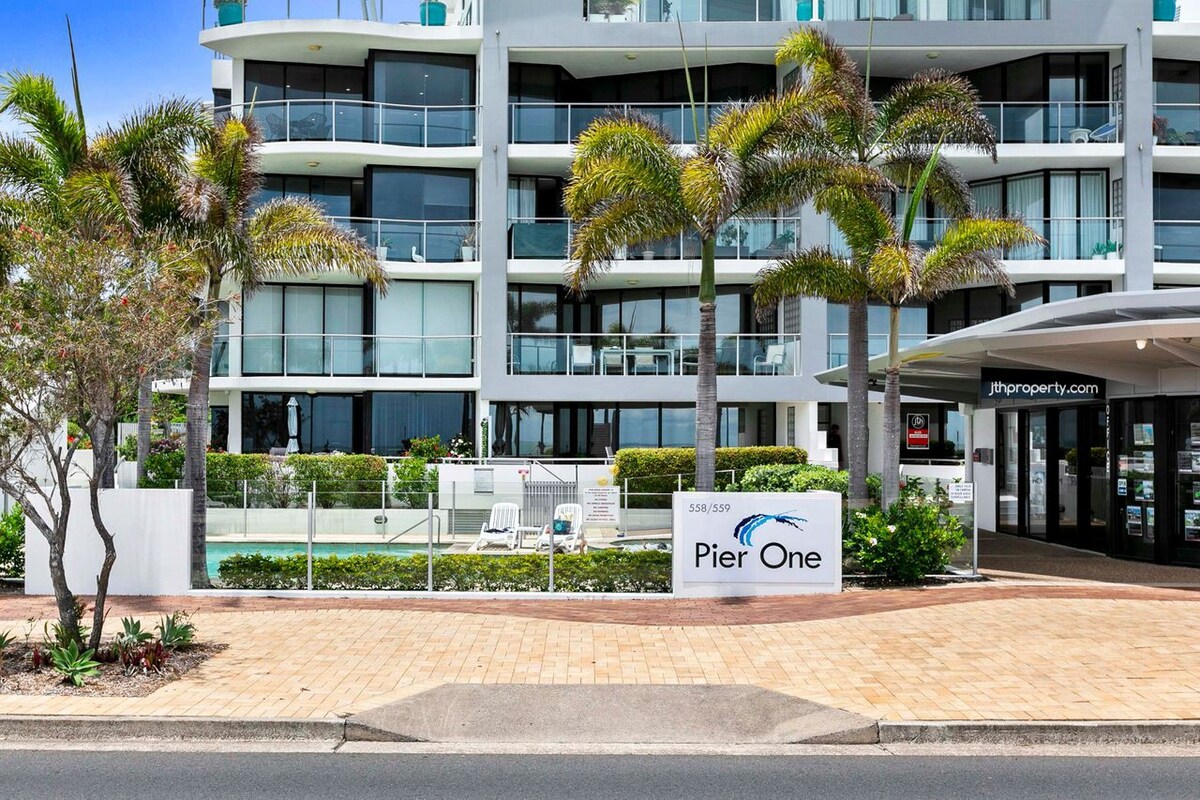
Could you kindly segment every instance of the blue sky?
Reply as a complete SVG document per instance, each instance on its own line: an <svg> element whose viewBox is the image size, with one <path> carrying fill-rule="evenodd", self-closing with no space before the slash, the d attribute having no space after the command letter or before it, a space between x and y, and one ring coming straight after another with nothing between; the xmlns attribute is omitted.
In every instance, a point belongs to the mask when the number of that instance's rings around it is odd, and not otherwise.
<svg viewBox="0 0 1200 800"><path fill-rule="evenodd" d="M0 72L19 70L45 73L54 78L64 96L70 95L70 62L65 17L70 14L81 77L82 94L89 127L93 131L152 99L174 95L211 100L211 52L198 44L203 2L208 4L209 24L215 19L210 0L116 0L100 3L77 0L35 0L31 2L1 0L3 20L0 26ZM333 7L334 0L291 0L296 6ZM391 6L411 5L413 17L418 0L387 0L389 15L397 13ZM6 116L0 119L0 131L12 131L15 124ZM255 0L247 0L251 18Z"/></svg>

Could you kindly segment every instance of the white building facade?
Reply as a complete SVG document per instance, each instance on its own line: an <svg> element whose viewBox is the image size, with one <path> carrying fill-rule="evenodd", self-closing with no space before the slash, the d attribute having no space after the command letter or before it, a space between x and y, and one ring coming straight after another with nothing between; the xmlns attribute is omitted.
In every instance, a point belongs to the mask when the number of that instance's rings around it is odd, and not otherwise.
<svg viewBox="0 0 1200 800"><path fill-rule="evenodd" d="M232 309L213 361L214 444L236 452L268 451L287 444L287 403L300 403L302 451L402 454L414 436L464 436L484 455L597 457L624 447L688 446L693 440L699 244L689 236L632 246L583 298L561 286L571 230L561 205L576 135L606 109L629 106L661 119L685 144L694 140L680 41L681 29L693 69L706 61L712 102L746 100L778 88L792 68L774 66L775 44L799 24L822 26L862 61L871 42L872 91L882 95L894 82L934 67L966 75L977 87L1000 140L998 160L951 150L947 156L971 182L977 206L1022 215L1048 242L1007 256L1017 295L977 286L902 313L906 347L1063 300L1200 283L1200 139L1200 3L1141 0L571 0L451 0L422 3L423 20L393 19L387 2L248 0L243 21L219 26L210 14L200 40L216 54L212 79L218 113L255 114L264 134L265 197L307 195L371 241L394 283L386 297L339 276L268 284ZM815 462L837 462L826 433L847 427L844 390L815 376L845 364L846 311L819 300L793 300L770 321L757 320L748 291L759 270L794 245L839 244L827 221L807 206L772 219L738 220L720 234L717 246L720 445L787 444L807 448ZM1013 474L1020 510L1008 515L994 491L993 527L1112 551L1109 399L1102 393L1066 414L1059 405L980 414L978 393L911 392L904 413L928 424L904 441L908 471L962 476L987 426L1013 426L1012 462L1075 450L1070 470L1103 469L1104 491L1049 494L1041 509L1030 507L1027 466ZM871 353L886 347L886 313L881 307L871 314ZM942 221L933 206L919 211L918 233L935 239ZM881 436L874 436L871 468L879 469Z"/></svg>

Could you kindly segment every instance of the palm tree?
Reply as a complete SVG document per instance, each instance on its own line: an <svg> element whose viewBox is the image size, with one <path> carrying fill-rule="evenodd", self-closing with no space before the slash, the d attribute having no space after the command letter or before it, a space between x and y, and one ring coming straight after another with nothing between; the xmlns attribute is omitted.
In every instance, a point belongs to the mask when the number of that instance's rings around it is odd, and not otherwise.
<svg viewBox="0 0 1200 800"><path fill-rule="evenodd" d="M187 168L187 150L210 126L198 103L175 98L152 103L89 139L79 91L72 44L72 70L75 86L75 109L70 109L48 76L13 71L0 79L0 113L8 112L29 131L27 137L0 135L0 230L10 229L21 223L72 231L87 238L128 237L135 243L132 252L142 258L148 275L156 268L149 254L155 249L154 240L163 225L177 215L176 189ZM107 488L113 486L115 431L110 431L95 443L98 465L104 465L101 486ZM0 280L4 279L12 255L0 243ZM153 365L148 365L143 385L148 387Z"/></svg>
<svg viewBox="0 0 1200 800"><path fill-rule="evenodd" d="M722 227L737 217L771 214L803 203L825 184L835 182L864 187L879 184L876 174L866 166L848 164L840 154L830 150L817 154L796 145L810 138L797 133L816 126L820 111L832 101L822 90L794 86L775 98L723 107L706 127L699 120L709 117L706 104L699 112L693 102L693 126L700 142L693 148L679 148L661 125L636 113L615 113L596 119L580 137L565 198L566 211L576 224L568 283L578 293L610 266L616 252L623 247L693 232L700 240L701 266L698 295L700 327L697 373L696 430L696 489L711 492L714 480L717 431L715 245Z"/></svg>
<svg viewBox="0 0 1200 800"><path fill-rule="evenodd" d="M927 249L911 241L916 209L939 159L936 151L919 178L902 225L897 227L894 217L875 205L877 226L888 229L888 235L872 255L869 271L872 293L881 298L889 307L889 328L884 400L884 442L882 488L882 502L885 509L898 499L901 422L900 372L902 361L899 351L900 309L911 301L930 302L955 289L972 284L994 285L1012 294L1013 285L1002 260L1005 249L1025 245L1045 243L1042 237L1019 220L997 216L967 217L951 220L935 244Z"/></svg>
<svg viewBox="0 0 1200 800"><path fill-rule="evenodd" d="M901 190L910 190L940 141L996 155L996 133L978 108L978 94L966 78L940 71L925 72L897 85L877 104L869 96L869 71L865 80L851 56L825 33L805 26L784 39L777 51L777 64L797 64L804 73L806 86L840 100L826 109L820 126L808 130L805 146L820 154L875 167ZM850 474L850 501L857 505L867 502L868 323L867 308L870 298L868 271L872 255L888 231L871 227L870 202L881 202L886 193L832 183L813 198L816 209L827 214L845 237L850 256L848 263L839 268L843 279L833 284L811 284L816 296L848 306L848 428L847 457ZM764 274L755 291L758 304L770 306L788 296L788 286L800 288L809 282L791 272L808 270L814 260L829 267L828 251L801 251ZM938 162L928 181L927 194L950 216L963 216L971 210L970 192L960 174L945 162Z"/></svg>
<svg viewBox="0 0 1200 800"><path fill-rule="evenodd" d="M232 284L248 293L271 276L292 276L326 272L344 272L367 281L383 292L388 282L374 252L358 234L330 222L317 204L293 198L274 200L256 209L253 202L264 180L258 152L263 139L254 118L229 117L199 142L190 173L178 193L184 220L178 239L203 286L195 321L196 337L187 402L184 486L193 490L192 525L192 581L195 586L209 585L206 562L206 457L209 416L209 389L216 309Z"/></svg>

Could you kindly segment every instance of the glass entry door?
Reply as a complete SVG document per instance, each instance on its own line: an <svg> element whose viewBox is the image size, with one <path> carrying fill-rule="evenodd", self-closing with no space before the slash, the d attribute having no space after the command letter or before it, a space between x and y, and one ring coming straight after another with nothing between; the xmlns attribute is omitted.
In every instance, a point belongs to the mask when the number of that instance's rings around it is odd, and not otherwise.
<svg viewBox="0 0 1200 800"><path fill-rule="evenodd" d="M1051 475L1048 470L1047 453L1048 436L1046 411L1030 411L1028 415L1028 446L1026 452L1026 473L1027 535L1041 539L1046 539Z"/></svg>
<svg viewBox="0 0 1200 800"><path fill-rule="evenodd" d="M1020 416L1019 412L1000 412L997 416L996 478L997 486L997 528L1001 532L1017 535L1022 534L1021 513L1021 477Z"/></svg>

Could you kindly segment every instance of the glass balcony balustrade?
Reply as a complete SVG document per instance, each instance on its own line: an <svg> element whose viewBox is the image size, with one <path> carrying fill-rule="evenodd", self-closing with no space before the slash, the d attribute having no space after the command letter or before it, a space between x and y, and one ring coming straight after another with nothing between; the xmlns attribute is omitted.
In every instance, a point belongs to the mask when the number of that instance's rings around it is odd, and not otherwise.
<svg viewBox="0 0 1200 800"><path fill-rule="evenodd" d="M294 377L471 377L475 375L478 336L382 336L339 334L254 334L238 336L217 336L214 341L213 377L265 376ZM240 371L230 368L240 363Z"/></svg>
<svg viewBox="0 0 1200 800"><path fill-rule="evenodd" d="M576 334L510 333L508 343L509 375L695 376L698 368L699 335L662 333ZM718 374L732 376L795 376L800 374L800 337L795 335L761 334L719 334L716 338L716 361Z"/></svg>
<svg viewBox="0 0 1200 800"><path fill-rule="evenodd" d="M427 9L422 13L418 3L410 0L242 0L238 14L212 9L212 0L200 0L203 26L226 26L247 22L281 20L347 20L416 25L434 27L479 25L478 0L442 0L444 8L436 12Z"/></svg>
<svg viewBox="0 0 1200 800"><path fill-rule="evenodd" d="M1108 259L1110 252L1119 254L1123 243L1123 219L1102 217L1073 217L1069 218L1025 218L1024 223L1047 240L1045 245L1032 245L1009 249L1002 256L1008 261ZM927 249L932 247L940 240L951 220L943 218L916 218L911 237L913 242ZM830 222L830 246L834 252L844 257L849 255L849 250L839 230Z"/></svg>
<svg viewBox="0 0 1200 800"><path fill-rule="evenodd" d="M468 147L476 144L477 106L416 106L338 99L265 101L218 107L212 112L218 120L231 114L241 117L252 116L259 124L264 140L269 143L294 142L346 142L426 148Z"/></svg>
<svg viewBox="0 0 1200 800"><path fill-rule="evenodd" d="M358 232L376 252L381 261L415 263L442 263L479 260L478 235L478 222L470 220L423 221L341 217L331 217L331 221Z"/></svg>
<svg viewBox="0 0 1200 800"><path fill-rule="evenodd" d="M718 233L715 249L716 258L726 260L768 260L780 257L794 249L799 241L800 219L792 217L731 220ZM573 223L566 218L514 218L509 220L509 259L567 260L574 228ZM689 232L676 237L627 246L616 254L619 261L700 259L700 239L695 233Z"/></svg>
<svg viewBox="0 0 1200 800"><path fill-rule="evenodd" d="M953 21L1042 20L1049 18L1049 0L632 0L587 0L586 19L591 22L764 22L849 21Z"/></svg>
<svg viewBox="0 0 1200 800"><path fill-rule="evenodd" d="M1155 224L1155 235L1154 256L1156 261L1172 263L1200 263L1200 220L1157 220Z"/></svg>
<svg viewBox="0 0 1200 800"><path fill-rule="evenodd" d="M828 367L831 369L847 365L849 357L849 335L842 333L830 333L828 337ZM868 338L868 355L872 358L886 354L888 346L888 334L870 334ZM933 336L925 334L900 333L899 338L899 345L902 350L922 344Z"/></svg>

